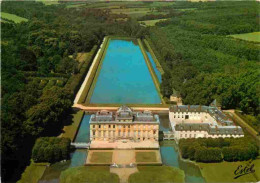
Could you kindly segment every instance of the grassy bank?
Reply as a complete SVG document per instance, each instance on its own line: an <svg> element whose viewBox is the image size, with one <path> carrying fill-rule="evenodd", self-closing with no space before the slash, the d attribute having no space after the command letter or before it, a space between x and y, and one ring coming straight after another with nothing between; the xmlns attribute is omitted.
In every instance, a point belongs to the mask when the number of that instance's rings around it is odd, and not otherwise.
<svg viewBox="0 0 260 183"><path fill-rule="evenodd" d="M60 183L80 183L84 182L99 183L103 182L112 183L119 183L119 179L118 175L111 173L110 172L109 167L97 166L82 166L84 167L80 167L70 168L62 172L60 178Z"/></svg>
<svg viewBox="0 0 260 183"><path fill-rule="evenodd" d="M24 21L25 22L29 21L28 20L28 19L21 17L17 16L13 14L2 12L1 13L1 19L6 19L12 21L16 23L20 23Z"/></svg>
<svg viewBox="0 0 260 183"><path fill-rule="evenodd" d="M47 166L49 166L49 163L38 163L30 162L32 163L28 166L26 168L21 178L17 183L34 183L38 182L40 178L41 178L44 173L45 169L46 171Z"/></svg>
<svg viewBox="0 0 260 183"><path fill-rule="evenodd" d="M149 43L145 38L144 40L143 40L146 46L154 61L158 70L160 71L161 75L165 74L164 73L163 69L159 61L155 55L155 54Z"/></svg>
<svg viewBox="0 0 260 183"><path fill-rule="evenodd" d="M234 172L237 168L237 167L241 165L245 167L248 162L231 162L211 163L197 163L199 166L201 170L202 176L205 178L206 182L255 182L260 181L260 160L258 159L252 162L253 165L254 163L254 168L255 172L254 173L250 173L246 175L240 177L236 179L234 179L235 175Z"/></svg>
<svg viewBox="0 0 260 183"><path fill-rule="evenodd" d="M258 142L259 144L260 142L260 137L258 136L258 132L252 127L243 120L237 112L233 113L230 113L230 115L234 121L236 123L242 127L244 129L255 138Z"/></svg>
<svg viewBox="0 0 260 183"><path fill-rule="evenodd" d="M73 114L72 115L72 123L67 126L64 126L63 131L65 131L61 134L61 138L62 137L70 138L72 142L74 139L76 134L79 127L80 123L81 122L84 115L84 111L81 110Z"/></svg>
<svg viewBox="0 0 260 183"><path fill-rule="evenodd" d="M139 166L138 169L139 172L130 175L130 176L128 181L131 183L144 183L144 182L155 183L168 182L166 183L180 182L184 182L184 179L185 175L183 171L179 169L174 167L164 166Z"/></svg>
<svg viewBox="0 0 260 183"><path fill-rule="evenodd" d="M162 104L165 104L163 97L160 92L160 83L151 64L149 59L145 51L145 49L143 45L141 40L139 39L138 38L138 43L142 52L143 55L146 63L151 75L155 85L157 91L161 99Z"/></svg>
<svg viewBox="0 0 260 183"><path fill-rule="evenodd" d="M95 65L93 65L93 69L90 71L88 72L91 72L89 76L88 80L79 99L78 103L86 103L87 100L90 99L91 92L93 83L95 83L95 77L101 61L101 57L102 58L105 51L107 47L108 39L108 37L105 37L104 40L102 47L99 49L101 49L98 56L97 55L97 59L96 63L91 63Z"/></svg>

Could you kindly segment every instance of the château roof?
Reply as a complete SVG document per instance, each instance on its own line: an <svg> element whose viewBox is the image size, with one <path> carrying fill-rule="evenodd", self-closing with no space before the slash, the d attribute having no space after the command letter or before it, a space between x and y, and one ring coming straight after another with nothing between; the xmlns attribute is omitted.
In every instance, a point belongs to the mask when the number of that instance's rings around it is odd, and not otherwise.
<svg viewBox="0 0 260 183"><path fill-rule="evenodd" d="M214 135L242 135L244 134L242 128L238 126L211 126L207 123L197 124L199 123L179 123L181 124L176 124L175 129L177 131L207 131L209 134Z"/></svg>

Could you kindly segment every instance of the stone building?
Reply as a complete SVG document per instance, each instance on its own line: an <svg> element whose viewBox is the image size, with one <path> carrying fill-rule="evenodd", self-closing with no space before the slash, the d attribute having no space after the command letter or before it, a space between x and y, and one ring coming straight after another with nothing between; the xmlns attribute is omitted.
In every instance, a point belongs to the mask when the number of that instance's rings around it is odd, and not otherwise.
<svg viewBox="0 0 260 183"><path fill-rule="evenodd" d="M222 112L219 107L215 105L217 101L214 101L210 106L192 105L185 105L177 106L179 105L174 105L170 107L169 115L172 131L176 140L183 138L196 138L203 137L207 138L232 137L236 138L239 137L243 137L244 135L242 128L240 126L236 126L231 119Z"/></svg>
<svg viewBox="0 0 260 183"><path fill-rule="evenodd" d="M103 110L96 113L91 116L90 121L90 138L91 142L96 141L107 141L114 142L118 140L139 141L158 141L159 131L159 123L160 123L158 115L154 115L149 111L137 112L133 112L132 109L126 106L122 106L114 113L109 111Z"/></svg>

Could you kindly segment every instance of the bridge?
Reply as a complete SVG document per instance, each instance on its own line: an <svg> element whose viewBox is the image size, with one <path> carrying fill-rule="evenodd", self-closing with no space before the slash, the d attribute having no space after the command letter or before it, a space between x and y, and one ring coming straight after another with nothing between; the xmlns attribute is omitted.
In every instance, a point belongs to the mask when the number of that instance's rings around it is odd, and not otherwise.
<svg viewBox="0 0 260 183"><path fill-rule="evenodd" d="M175 140L174 133L175 132L169 131L163 131L163 140Z"/></svg>
<svg viewBox="0 0 260 183"><path fill-rule="evenodd" d="M90 147L90 143L85 143L77 142L73 142L75 143L71 143L71 146L75 147L77 149L88 149Z"/></svg>

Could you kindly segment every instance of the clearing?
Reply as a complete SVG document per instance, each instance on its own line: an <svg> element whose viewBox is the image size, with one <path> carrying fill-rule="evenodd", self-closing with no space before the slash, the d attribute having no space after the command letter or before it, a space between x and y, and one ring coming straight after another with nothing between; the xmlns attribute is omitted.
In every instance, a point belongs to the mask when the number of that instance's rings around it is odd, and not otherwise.
<svg viewBox="0 0 260 183"><path fill-rule="evenodd" d="M253 33L238 34L231 35L229 36L237 39L239 39L247 41L251 41L260 43L260 32L251 32Z"/></svg>
<svg viewBox="0 0 260 183"><path fill-rule="evenodd" d="M20 17L16 15L3 12L1 12L1 19L5 19L13 21L16 23L20 23L24 21L25 22L29 21L28 20L28 19L21 17Z"/></svg>
<svg viewBox="0 0 260 183"><path fill-rule="evenodd" d="M154 25L158 22L165 21L168 19L157 19L153 20L149 20L141 21L138 22L147 26L156 26Z"/></svg>

